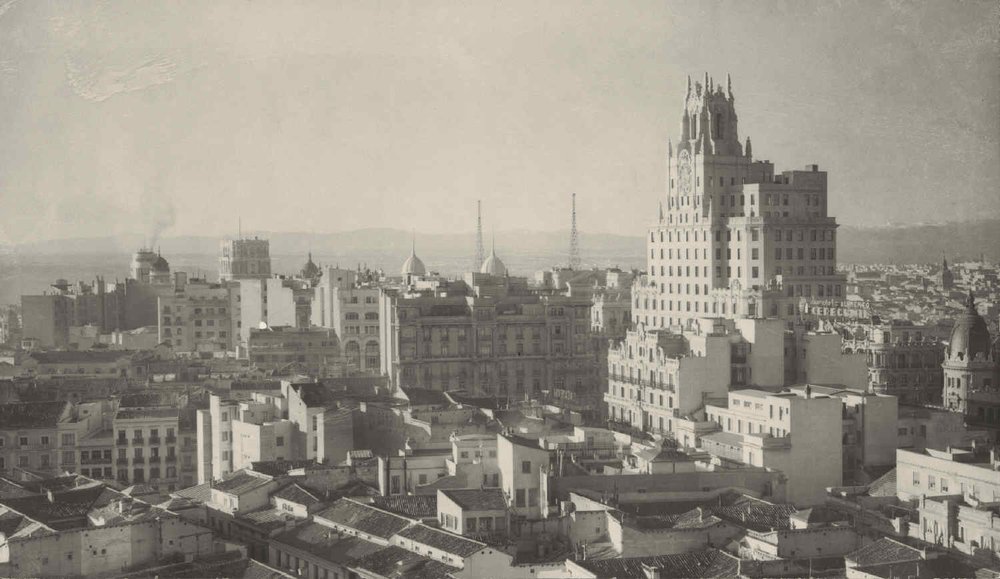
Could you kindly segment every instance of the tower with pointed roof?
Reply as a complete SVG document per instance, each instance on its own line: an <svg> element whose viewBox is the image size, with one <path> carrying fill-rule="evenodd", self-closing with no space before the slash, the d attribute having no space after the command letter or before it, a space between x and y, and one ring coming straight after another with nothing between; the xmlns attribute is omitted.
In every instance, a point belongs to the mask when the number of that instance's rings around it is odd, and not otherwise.
<svg viewBox="0 0 1000 579"><path fill-rule="evenodd" d="M950 269L948 263L947 258L943 256L941 270L938 272L937 279L938 286L944 291L951 291L954 287L954 274Z"/></svg>
<svg viewBox="0 0 1000 579"><path fill-rule="evenodd" d="M702 82L687 81L678 141L668 141L666 178L662 212L648 233L646 275L633 289L633 322L656 328L687 325L702 317L796 319L802 298L842 298L845 278L836 272L836 220L827 214L827 176L814 165L776 175L772 162L754 160L749 139L741 143L732 81L728 76L724 87L706 74Z"/></svg>

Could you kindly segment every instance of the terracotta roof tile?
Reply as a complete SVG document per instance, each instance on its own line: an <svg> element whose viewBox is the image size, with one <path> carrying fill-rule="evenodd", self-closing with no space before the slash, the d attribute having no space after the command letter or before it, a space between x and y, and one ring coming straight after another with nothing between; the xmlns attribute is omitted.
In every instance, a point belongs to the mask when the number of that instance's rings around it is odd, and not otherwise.
<svg viewBox="0 0 1000 579"><path fill-rule="evenodd" d="M486 544L466 538L460 535L438 530L422 524L418 524L407 528L398 533L398 536L461 557L466 557L486 548Z"/></svg>
<svg viewBox="0 0 1000 579"><path fill-rule="evenodd" d="M364 505L348 498L342 498L329 507L314 515L315 519L323 519L366 534L376 536L387 540L405 528L413 523L413 521L368 505Z"/></svg>

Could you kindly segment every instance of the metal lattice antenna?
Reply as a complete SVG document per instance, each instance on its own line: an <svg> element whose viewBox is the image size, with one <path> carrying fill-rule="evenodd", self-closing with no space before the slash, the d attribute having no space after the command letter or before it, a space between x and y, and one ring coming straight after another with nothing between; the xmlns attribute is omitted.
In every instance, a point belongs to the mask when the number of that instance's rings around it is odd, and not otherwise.
<svg viewBox="0 0 1000 579"><path fill-rule="evenodd" d="M569 264L569 269L579 269L581 264L579 248L579 239L577 227L576 212L576 194L572 193L572 200L571 227L570 235Z"/></svg>
<svg viewBox="0 0 1000 579"><path fill-rule="evenodd" d="M481 200L477 202L477 230L476 249L475 262L472 271L479 271L485 259L485 253L483 239L482 219L481 210Z"/></svg>

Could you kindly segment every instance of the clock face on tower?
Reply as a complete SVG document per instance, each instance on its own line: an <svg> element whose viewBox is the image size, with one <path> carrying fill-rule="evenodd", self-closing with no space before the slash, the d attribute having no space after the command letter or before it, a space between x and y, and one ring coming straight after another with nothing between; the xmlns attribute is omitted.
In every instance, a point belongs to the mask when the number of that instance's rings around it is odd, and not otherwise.
<svg viewBox="0 0 1000 579"><path fill-rule="evenodd" d="M690 155L687 150L682 150L679 155L678 164L678 172L679 190L682 195L686 195L690 194L692 187L692 164Z"/></svg>

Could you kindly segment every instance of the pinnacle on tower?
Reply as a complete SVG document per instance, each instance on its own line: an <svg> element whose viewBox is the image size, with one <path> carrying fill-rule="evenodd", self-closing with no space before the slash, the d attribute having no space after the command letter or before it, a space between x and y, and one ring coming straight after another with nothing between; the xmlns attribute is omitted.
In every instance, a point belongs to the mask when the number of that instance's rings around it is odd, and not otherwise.
<svg viewBox="0 0 1000 579"><path fill-rule="evenodd" d="M581 263L579 251L579 246L578 233L576 219L576 194L572 193L572 200L571 225L570 237L569 264L569 269L579 269Z"/></svg>
<svg viewBox="0 0 1000 579"><path fill-rule="evenodd" d="M476 250L475 261L471 271L478 271L485 259L482 224L481 209L481 199L477 203L477 229Z"/></svg>

